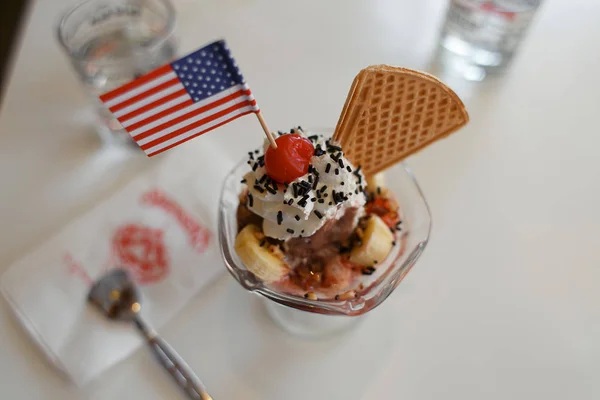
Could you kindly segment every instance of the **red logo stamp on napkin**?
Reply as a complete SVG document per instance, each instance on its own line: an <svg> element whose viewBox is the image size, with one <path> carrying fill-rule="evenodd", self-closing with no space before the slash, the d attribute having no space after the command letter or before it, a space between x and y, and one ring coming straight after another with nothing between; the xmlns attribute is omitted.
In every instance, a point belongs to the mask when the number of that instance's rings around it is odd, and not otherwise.
<svg viewBox="0 0 600 400"><path fill-rule="evenodd" d="M126 224L118 228L113 237L113 248L114 252L122 266L128 269L134 276L137 282L142 283L155 283L165 278L169 272L168 254L163 239L163 230L151 228L142 225L132 224Z"/></svg>
<svg viewBox="0 0 600 400"><path fill-rule="evenodd" d="M152 205L161 209L176 220L188 236L191 246L197 253L202 254L206 249L210 241L210 232L196 221L192 215L191 215L175 201L169 197L162 191L158 189L154 189L143 194L140 200L142 204Z"/></svg>

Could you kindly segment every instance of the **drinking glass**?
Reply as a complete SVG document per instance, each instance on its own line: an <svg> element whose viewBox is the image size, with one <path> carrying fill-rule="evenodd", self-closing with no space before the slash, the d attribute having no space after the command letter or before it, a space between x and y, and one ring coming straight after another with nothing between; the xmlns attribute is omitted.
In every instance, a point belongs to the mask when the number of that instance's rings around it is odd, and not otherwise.
<svg viewBox="0 0 600 400"><path fill-rule="evenodd" d="M133 143L129 135L100 101L98 96L122 85L174 59L176 54L176 45L173 35L175 16L173 6L166 0L86 0L73 7L62 16L57 27L58 39L92 101L96 111L96 129L102 139L108 142Z"/></svg>
<svg viewBox="0 0 600 400"><path fill-rule="evenodd" d="M542 0L450 0L445 22L441 33L440 46L456 57L445 57L464 70L466 79L480 80L487 74L501 71L508 65L522 40Z"/></svg>
<svg viewBox="0 0 600 400"><path fill-rule="evenodd" d="M364 289L356 290L353 298L321 299L313 300L277 290L258 279L245 266L235 251L235 240L238 230L236 213L242 188L241 180L248 171L248 166L244 158L226 177L221 194L219 209L219 236L221 251L227 268L232 275L246 290L262 296L265 300L268 312L275 322L286 330L297 335L314 337L332 334L354 325L357 319L383 302L399 284L419 258L428 243L431 226L431 217L427 203L410 169L404 164L398 164L386 172L388 179L388 187L396 197L400 206L403 228L392 251L384 261L378 264L377 270L382 272L371 275L364 285ZM309 130L313 133L331 135L332 130L324 131Z"/></svg>

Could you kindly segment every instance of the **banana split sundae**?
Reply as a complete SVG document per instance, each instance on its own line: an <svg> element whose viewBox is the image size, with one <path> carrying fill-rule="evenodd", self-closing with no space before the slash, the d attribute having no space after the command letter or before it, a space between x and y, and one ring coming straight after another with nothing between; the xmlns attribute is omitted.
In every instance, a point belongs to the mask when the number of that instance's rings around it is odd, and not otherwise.
<svg viewBox="0 0 600 400"><path fill-rule="evenodd" d="M280 132L274 149L266 140L263 148L248 153L249 171L242 181L244 185L237 212L238 232L235 243L236 251L248 270L268 285L292 294L312 299L345 299L354 297L364 285L365 279L376 271L399 240L402 223L397 203L378 176L366 178L361 171L361 167L353 165L344 155L343 149L330 140L297 127L286 133Z"/></svg>

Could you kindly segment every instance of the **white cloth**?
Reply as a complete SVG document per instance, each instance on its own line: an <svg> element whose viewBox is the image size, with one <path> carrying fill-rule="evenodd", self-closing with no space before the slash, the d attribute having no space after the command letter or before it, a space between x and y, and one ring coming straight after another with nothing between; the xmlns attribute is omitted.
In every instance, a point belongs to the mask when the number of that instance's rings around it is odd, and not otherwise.
<svg viewBox="0 0 600 400"><path fill-rule="evenodd" d="M53 363L78 385L82 385L132 353L142 342L134 327L128 324L109 321L85 302L91 282L109 269L119 265L129 269L139 282L142 295L142 314L152 326L159 328L178 312L199 291L225 270L218 247L216 220L219 193L224 177L233 167L233 162L223 150L211 145L210 141L203 141L200 152L187 157L170 157L153 170L129 183L120 191L71 223L44 244L12 265L2 277L0 288L22 325ZM186 154L179 151L174 155Z"/></svg>

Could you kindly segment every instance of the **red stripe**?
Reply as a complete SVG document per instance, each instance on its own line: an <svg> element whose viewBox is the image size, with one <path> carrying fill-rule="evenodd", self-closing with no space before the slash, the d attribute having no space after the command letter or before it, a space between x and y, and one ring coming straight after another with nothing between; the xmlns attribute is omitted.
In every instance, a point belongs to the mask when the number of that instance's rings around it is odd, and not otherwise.
<svg viewBox="0 0 600 400"><path fill-rule="evenodd" d="M149 82L154 79L167 73L172 71L171 66L167 64L132 81L114 90L104 94L99 97L102 102L108 101L125 93L130 90Z"/></svg>
<svg viewBox="0 0 600 400"><path fill-rule="evenodd" d="M186 89L182 89L159 99L151 103L133 111L118 118L118 120L122 123L143 113L161 105L176 98L181 96L187 94Z"/></svg>
<svg viewBox="0 0 600 400"><path fill-rule="evenodd" d="M234 105L216 113L184 127L168 134L160 137L152 141L140 146L144 150L151 148L165 141L169 140L178 136L186 132L206 124L214 120L224 116L236 110L250 105L253 106L257 103L254 100L250 102L246 101ZM137 137L133 138L138 141Z"/></svg>
<svg viewBox="0 0 600 400"><path fill-rule="evenodd" d="M138 141L150 136L167 128L210 110L211 109L223 104L244 94L249 95L251 94L250 90L240 90L221 99L215 101L197 109L173 119L166 122L162 124L134 136L134 140Z"/></svg>
<svg viewBox="0 0 600 400"><path fill-rule="evenodd" d="M170 145L166 147L148 155L148 157L152 157L156 155L166 151L181 144L197 137L203 134L221 126L231 121L248 114L255 112L256 111L248 111L243 113L242 113L224 121L212 127L198 133L192 136Z"/></svg>
<svg viewBox="0 0 600 400"><path fill-rule="evenodd" d="M145 98L155 94L167 88L180 83L179 78L173 78L173 79L163 83L137 95L114 106L108 109L113 113L133 104Z"/></svg>
<svg viewBox="0 0 600 400"><path fill-rule="evenodd" d="M145 125L155 121L168 115L175 112L188 107L194 104L193 100L190 99L183 102L172 107L157 113L145 119L126 127L127 132L131 132Z"/></svg>

